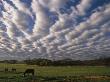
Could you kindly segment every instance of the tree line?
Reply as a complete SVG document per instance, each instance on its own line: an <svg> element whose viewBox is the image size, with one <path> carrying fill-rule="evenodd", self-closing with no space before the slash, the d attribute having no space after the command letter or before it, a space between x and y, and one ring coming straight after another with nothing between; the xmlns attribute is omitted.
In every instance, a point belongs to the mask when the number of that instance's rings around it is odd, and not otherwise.
<svg viewBox="0 0 110 82"><path fill-rule="evenodd" d="M33 65L44 66L110 66L110 57L108 58L101 58L93 60L83 60L85 61L78 60L66 59L60 60L56 60L52 61L54 60L44 59L28 59L20 61L14 60L6 60L0 61L0 63L5 63L18 64L16 63L20 64L18 63L22 64L21 63L29 65Z"/></svg>

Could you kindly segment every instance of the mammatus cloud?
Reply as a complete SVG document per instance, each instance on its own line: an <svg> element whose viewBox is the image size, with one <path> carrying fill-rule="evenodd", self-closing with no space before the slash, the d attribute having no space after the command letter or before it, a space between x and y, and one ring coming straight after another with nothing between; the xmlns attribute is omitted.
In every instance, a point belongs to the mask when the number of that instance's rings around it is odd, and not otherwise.
<svg viewBox="0 0 110 82"><path fill-rule="evenodd" d="M31 0L30 2L30 6L26 1L24 2L21 0L1 0L0 3L0 57L3 58L26 58L30 57L55 59L72 58L77 60L78 59L82 60L87 59L94 59L96 58L110 56L110 7L110 3L105 3L94 8L94 4L92 3L96 3L92 0L79 0L79 2L76 0ZM99 2L101 1L96 1Z"/></svg>

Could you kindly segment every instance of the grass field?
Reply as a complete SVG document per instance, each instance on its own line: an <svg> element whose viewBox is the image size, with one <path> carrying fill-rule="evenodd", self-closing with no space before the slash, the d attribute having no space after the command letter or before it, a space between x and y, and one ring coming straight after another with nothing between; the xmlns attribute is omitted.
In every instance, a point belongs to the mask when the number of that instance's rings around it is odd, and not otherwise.
<svg viewBox="0 0 110 82"><path fill-rule="evenodd" d="M0 82L110 82L110 67L100 66L73 66L53 67L54 66L47 67L49 66L45 67L42 67L34 65L17 64L2 64L1 62L0 67ZM31 76L23 77L23 72L27 69L29 68L31 68L35 69L35 76L33 77ZM15 72L11 72L12 67L13 68L16 68L17 71ZM9 72L4 72L4 69L7 68L9 69ZM31 81L34 79L36 81Z"/></svg>

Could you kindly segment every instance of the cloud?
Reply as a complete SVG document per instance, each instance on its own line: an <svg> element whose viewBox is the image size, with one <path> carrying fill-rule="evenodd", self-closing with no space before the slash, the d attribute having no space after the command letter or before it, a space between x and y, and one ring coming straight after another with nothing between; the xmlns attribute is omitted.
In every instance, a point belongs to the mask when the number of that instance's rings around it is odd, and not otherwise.
<svg viewBox="0 0 110 82"><path fill-rule="evenodd" d="M68 0L50 0L52 1L48 0L43 1L45 0L38 0L40 4L44 7L46 7L50 9L50 11L57 11L62 7L65 5Z"/></svg>
<svg viewBox="0 0 110 82"><path fill-rule="evenodd" d="M107 56L108 58L110 51L110 26L110 3L104 4L101 6L96 6L98 7L92 9L94 1L92 0L81 0L75 5L68 5L69 0L33 0L28 4L27 2L23 2L19 0L10 0L10 3L5 0L1 0L0 5L0 54L1 52L0 57L5 58L21 58L19 59L32 57L33 58L44 58L55 59L72 58L76 60L78 59L82 60L87 59L93 59L98 58L103 56ZM7 55L2 55L5 53ZM63 12L62 14L62 10L63 8ZM73 1L76 2L78 1Z"/></svg>
<svg viewBox="0 0 110 82"><path fill-rule="evenodd" d="M81 15L85 15L87 10L91 7L92 3L92 0L81 0L80 4L78 5L77 6L78 10Z"/></svg>

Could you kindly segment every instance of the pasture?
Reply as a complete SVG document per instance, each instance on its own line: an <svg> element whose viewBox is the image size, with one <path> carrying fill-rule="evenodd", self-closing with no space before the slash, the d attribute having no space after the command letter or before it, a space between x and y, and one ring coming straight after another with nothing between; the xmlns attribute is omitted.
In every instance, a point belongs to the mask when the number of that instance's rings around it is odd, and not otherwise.
<svg viewBox="0 0 110 82"><path fill-rule="evenodd" d="M110 67L100 66L65 66L59 67L61 66L56 67L52 66L42 66L44 67L34 65L18 64L5 64L1 63L0 66L0 82L110 82ZM23 74L26 69L34 69L35 71L35 76L33 77L30 75L26 77L23 76ZM11 68L15 68L16 70L16 72L12 72ZM8 68L8 72L4 71L5 68Z"/></svg>

